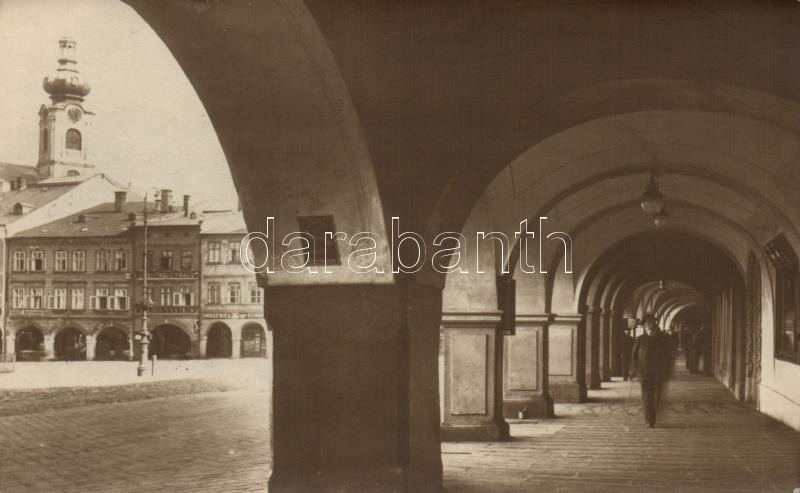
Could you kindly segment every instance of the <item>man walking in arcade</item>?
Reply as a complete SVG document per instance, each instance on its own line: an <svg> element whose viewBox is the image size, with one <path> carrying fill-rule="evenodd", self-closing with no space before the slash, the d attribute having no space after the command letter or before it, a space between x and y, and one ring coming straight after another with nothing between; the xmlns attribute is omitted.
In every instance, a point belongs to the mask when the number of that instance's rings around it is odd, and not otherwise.
<svg viewBox="0 0 800 493"><path fill-rule="evenodd" d="M672 348L669 338L661 332L653 315L648 314L643 317L645 333L637 337L631 356L631 376L638 375L641 382L641 389L646 421L651 428L655 426L657 410L659 406L664 385L668 379L671 372L672 360Z"/></svg>

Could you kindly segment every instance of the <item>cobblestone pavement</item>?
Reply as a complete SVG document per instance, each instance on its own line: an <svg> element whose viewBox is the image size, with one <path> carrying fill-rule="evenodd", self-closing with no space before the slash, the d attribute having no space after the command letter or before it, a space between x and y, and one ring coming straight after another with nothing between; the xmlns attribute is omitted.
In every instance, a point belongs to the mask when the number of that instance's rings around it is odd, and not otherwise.
<svg viewBox="0 0 800 493"><path fill-rule="evenodd" d="M0 418L0 491L4 493L27 492L230 492L265 491L270 471L268 408L269 404L268 384L238 388L234 385L211 381L190 380L148 383L132 386L3 392L2 410L13 408L15 412L6 412ZM42 411L42 402L54 408Z"/></svg>
<svg viewBox="0 0 800 493"><path fill-rule="evenodd" d="M604 383L605 389L591 393L592 402L585 404L558 404L556 419L512 422L512 441L481 443L445 443L442 447L446 490L451 493L503 492L664 491L729 491L790 492L800 484L800 434L736 402L725 388L708 378L680 373L671 384L657 427L651 430L644 424L637 383ZM63 394L41 391L56 409L24 408L35 400L33 391L5 394L7 404L18 405L17 412L0 416L0 492L234 492L265 491L270 471L268 409L268 386L220 387L218 382L153 382L137 390L141 400L125 400L135 394L130 387L95 389L63 389ZM85 398L99 391L100 401Z"/></svg>
<svg viewBox="0 0 800 493"><path fill-rule="evenodd" d="M638 381L603 383L604 390L590 392L590 404L556 404L557 418L552 420L511 422L512 441L489 443L444 443L442 447L446 492L511 492L666 491L717 492L791 492L800 485L800 433L738 403L726 389L710 378L678 372L670 386L655 429L648 428L644 422Z"/></svg>

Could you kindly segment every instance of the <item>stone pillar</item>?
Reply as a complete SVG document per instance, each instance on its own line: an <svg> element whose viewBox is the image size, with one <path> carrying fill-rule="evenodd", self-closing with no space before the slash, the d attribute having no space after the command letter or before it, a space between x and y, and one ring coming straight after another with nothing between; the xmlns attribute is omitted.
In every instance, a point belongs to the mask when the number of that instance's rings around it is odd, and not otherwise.
<svg viewBox="0 0 800 493"><path fill-rule="evenodd" d="M93 335L86 335L86 360L90 361L95 360L96 356L96 337Z"/></svg>
<svg viewBox="0 0 800 493"><path fill-rule="evenodd" d="M414 284L398 285L394 284L289 286L262 283L265 290L265 317L272 329L273 344L272 467L269 489L271 493L307 491L440 491L442 475L437 383L438 377L438 344L442 305L442 289Z"/></svg>
<svg viewBox="0 0 800 493"><path fill-rule="evenodd" d="M600 349L601 345L600 336L600 327L601 309L598 307L586 307L585 325L586 363L585 371L589 389L596 390L601 389L600 362Z"/></svg>
<svg viewBox="0 0 800 493"><path fill-rule="evenodd" d="M625 329L625 321L618 312L612 310L611 321L611 349L610 353L611 357L611 374L612 376L622 377L621 364L620 342Z"/></svg>
<svg viewBox="0 0 800 493"><path fill-rule="evenodd" d="M524 411L525 418L544 418L553 417L553 402L549 394L548 383L548 326L552 317L548 315L517 315L515 323L515 336L505 336L503 409L505 418L518 418L520 411Z"/></svg>
<svg viewBox="0 0 800 493"><path fill-rule="evenodd" d="M206 358L207 356L207 337L204 335L200 337L199 344L199 357L202 358Z"/></svg>
<svg viewBox="0 0 800 493"><path fill-rule="evenodd" d="M548 370L549 374L548 383L548 390L553 402L586 402L587 393L584 368L585 367L583 350L585 346L581 344L583 327L581 314L567 314L563 315L555 315L548 327Z"/></svg>
<svg viewBox="0 0 800 493"><path fill-rule="evenodd" d="M509 438L509 428L503 417L503 390L502 386L503 362L503 334L499 327L501 312L477 313L449 312L442 315L442 328L444 332L444 393L443 397L444 417L442 424L442 441L490 441L505 440Z"/></svg>
<svg viewBox="0 0 800 493"><path fill-rule="evenodd" d="M232 347L231 345L231 358L235 359L239 359L241 356L241 337L236 337L231 340Z"/></svg>
<svg viewBox="0 0 800 493"><path fill-rule="evenodd" d="M606 382L611 382L611 345L612 323L612 311L607 309L602 309L600 320L600 373L601 381Z"/></svg>
<svg viewBox="0 0 800 493"><path fill-rule="evenodd" d="M43 336L43 341L45 353L45 360L51 360L55 358L55 352L54 348L55 334L48 334Z"/></svg>

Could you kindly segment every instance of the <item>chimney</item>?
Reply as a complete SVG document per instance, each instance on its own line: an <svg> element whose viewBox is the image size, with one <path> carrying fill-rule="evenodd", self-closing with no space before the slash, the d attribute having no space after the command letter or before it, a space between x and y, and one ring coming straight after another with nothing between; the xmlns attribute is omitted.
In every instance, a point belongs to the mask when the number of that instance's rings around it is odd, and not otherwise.
<svg viewBox="0 0 800 493"><path fill-rule="evenodd" d="M183 195L183 209L184 217L186 217L189 215L190 195Z"/></svg>
<svg viewBox="0 0 800 493"><path fill-rule="evenodd" d="M115 191L115 197L114 212L122 212L123 207L126 202L126 195L127 195L126 191Z"/></svg>
<svg viewBox="0 0 800 493"><path fill-rule="evenodd" d="M166 213L171 211L170 207L170 203L172 190L166 189L162 189L160 192L160 209L162 213Z"/></svg>

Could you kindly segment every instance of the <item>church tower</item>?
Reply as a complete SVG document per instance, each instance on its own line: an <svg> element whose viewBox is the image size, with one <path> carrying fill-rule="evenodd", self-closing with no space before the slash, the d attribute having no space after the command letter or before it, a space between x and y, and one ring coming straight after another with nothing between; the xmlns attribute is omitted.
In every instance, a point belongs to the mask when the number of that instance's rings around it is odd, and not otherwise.
<svg viewBox="0 0 800 493"><path fill-rule="evenodd" d="M65 37L59 40L60 54L58 61L59 65L55 72L44 79L43 88L50 95L51 105L42 105L39 112L39 157L37 167L39 179L89 176L94 166L89 163L88 150L91 143L91 133L94 114L86 109L83 104L84 97L90 92L90 85L81 79L76 66L76 42L70 38Z"/></svg>

